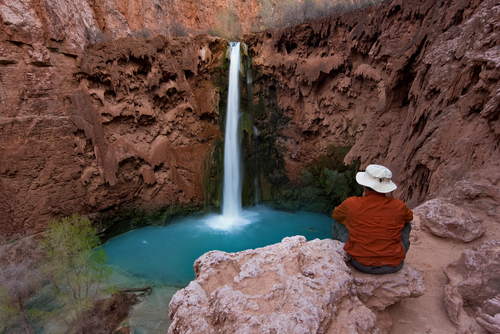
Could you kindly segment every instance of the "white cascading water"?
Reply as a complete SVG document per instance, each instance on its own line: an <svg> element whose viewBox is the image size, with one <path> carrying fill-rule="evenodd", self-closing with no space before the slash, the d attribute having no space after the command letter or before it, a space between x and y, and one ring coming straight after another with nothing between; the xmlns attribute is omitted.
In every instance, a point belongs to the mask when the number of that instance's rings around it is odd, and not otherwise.
<svg viewBox="0 0 500 334"><path fill-rule="evenodd" d="M239 93L240 52L240 42L236 43L231 43L228 96L226 122L224 152L224 166L222 215L208 215L206 222L210 228L229 232L240 228L254 221L257 215L253 212L247 212L242 210L242 176L240 146L240 128L239 124L240 118Z"/></svg>
<svg viewBox="0 0 500 334"><path fill-rule="evenodd" d="M238 136L240 110L239 109L239 83L240 61L240 42L236 43L231 43L229 79L227 110L225 135L224 154L224 164L223 197L222 214L225 220L236 220L241 217L242 207L241 196L242 188L242 182L240 160L240 152Z"/></svg>

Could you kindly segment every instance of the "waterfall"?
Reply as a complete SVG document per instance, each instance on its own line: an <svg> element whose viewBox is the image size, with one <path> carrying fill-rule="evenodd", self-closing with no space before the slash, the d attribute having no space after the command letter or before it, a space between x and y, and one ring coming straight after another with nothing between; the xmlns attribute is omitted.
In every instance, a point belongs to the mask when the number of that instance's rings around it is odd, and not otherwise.
<svg viewBox="0 0 500 334"><path fill-rule="evenodd" d="M239 118L240 114L239 105L239 83L240 61L240 42L236 43L231 43L229 79L227 109L224 150L224 167L222 216L226 219L237 219L241 216L242 208L242 185L240 148L239 131Z"/></svg>
<svg viewBox="0 0 500 334"><path fill-rule="evenodd" d="M239 86L240 64L240 42L231 44L230 57L229 80L224 150L223 181L223 188L222 215L209 215L205 220L206 224L211 228L215 230L221 230L227 232L235 231L255 221L258 216L257 212L242 211L242 172L240 148L241 143L240 132L240 95Z"/></svg>
<svg viewBox="0 0 500 334"><path fill-rule="evenodd" d="M247 59L247 65L246 69L247 79L247 86L248 106L248 110L250 114L254 114L253 101L252 77L251 74L251 60L249 55L248 54L248 48L246 44L244 43L243 45L245 49L248 56L246 57Z"/></svg>

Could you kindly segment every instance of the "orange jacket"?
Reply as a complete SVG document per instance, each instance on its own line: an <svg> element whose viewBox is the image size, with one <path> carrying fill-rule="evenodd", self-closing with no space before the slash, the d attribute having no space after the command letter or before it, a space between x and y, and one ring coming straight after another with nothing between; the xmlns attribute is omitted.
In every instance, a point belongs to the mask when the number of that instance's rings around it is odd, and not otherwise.
<svg viewBox="0 0 500 334"><path fill-rule="evenodd" d="M333 210L332 216L337 222L346 225L349 231L349 238L345 245L344 250L360 263L367 266L380 266L384 265L393 266L399 265L405 256L405 252L401 242L401 231L405 223L413 220L413 213L406 205L403 201L394 198L390 198L383 194L373 191L367 190L364 197L350 197Z"/></svg>

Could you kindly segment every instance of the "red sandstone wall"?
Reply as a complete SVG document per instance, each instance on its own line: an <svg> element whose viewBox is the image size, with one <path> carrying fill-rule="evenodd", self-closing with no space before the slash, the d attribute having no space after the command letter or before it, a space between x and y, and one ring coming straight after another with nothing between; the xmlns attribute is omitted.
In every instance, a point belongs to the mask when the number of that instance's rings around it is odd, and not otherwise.
<svg viewBox="0 0 500 334"><path fill-rule="evenodd" d="M223 55L226 42L205 36L192 39L121 40L88 48L88 44L105 38L126 36L140 27L161 34L162 25L154 4L138 3L132 6L111 2L50 2L3 1L0 13L0 157L0 239L6 239L43 230L48 219L63 215L94 212L132 201L148 204L197 202L201 200L202 162L211 142L220 135L217 124L218 93L213 87L210 79ZM245 36L260 81L277 89L279 106L292 121L276 143L285 156L287 173L292 180L309 164L326 152L329 145L354 145L345 162L359 159L363 166L374 162L390 166L400 187L396 194L414 205L438 195L452 196L453 202L468 206L491 219L499 219L499 147L500 55L499 51L500 7L495 1L393 1L382 5L281 30L271 31ZM199 21L200 30L213 14L202 20L187 9L195 3L182 2L183 20Z"/></svg>
<svg viewBox="0 0 500 334"><path fill-rule="evenodd" d="M385 1L381 6L352 12L341 16L318 20L285 29L246 35L245 39L254 58L253 65L263 81L277 88L278 102L292 121L280 139L289 176L297 179L302 169L327 151L328 145L354 145L345 160L346 164L359 159L363 167L371 163L386 164L393 172L396 183L400 185L396 195L415 206L430 198L444 196L481 214L484 219L498 220L500 213L496 208L500 200L500 144L500 6L497 1Z"/></svg>
<svg viewBox="0 0 500 334"><path fill-rule="evenodd" d="M204 162L211 143L220 136L218 121L218 93L212 85L211 77L219 65L227 47L226 41L205 35L194 38L169 39L160 36L150 40L124 39L102 45L88 47L78 58L55 53L49 54L51 66L28 64L23 60L0 65L1 83L0 87L2 111L0 118L0 209L2 216L0 227L0 238L6 239L42 231L49 219L75 213L90 213L112 208L126 202L140 203L147 208L170 204L201 203L203 194ZM13 50L26 57L21 46L13 45Z"/></svg>

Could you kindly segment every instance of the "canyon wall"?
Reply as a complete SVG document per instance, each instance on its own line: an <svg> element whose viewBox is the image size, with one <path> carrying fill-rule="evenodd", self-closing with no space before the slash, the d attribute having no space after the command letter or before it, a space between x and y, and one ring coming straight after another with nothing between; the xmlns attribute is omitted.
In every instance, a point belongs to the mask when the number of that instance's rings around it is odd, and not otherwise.
<svg viewBox="0 0 500 334"><path fill-rule="evenodd" d="M114 40L125 37L152 37L158 35L172 36L193 35L208 32L222 22L226 24L228 13L232 13L239 18L241 32L249 31L253 21L261 8L256 0L235 1L223 0L183 0L154 1L146 0L131 1L115 0L61 0L51 1L3 0L0 4L0 19L2 23L0 39L22 46L40 56L49 52L77 55L89 44ZM2 46L2 53L9 53L8 43Z"/></svg>
<svg viewBox="0 0 500 334"><path fill-rule="evenodd" d="M232 13L241 19L239 29L247 32L259 9L257 1L67 1L5 1L0 1L0 211L2 215L0 226L0 242L44 230L49 219L77 213L88 214L111 209L124 202L134 202L146 207L168 206L174 204L199 206L203 196L204 161L212 142L220 137L218 118L219 92L211 84L215 72L219 72L227 41L206 36L172 39L160 37L191 35L212 30ZM148 41L139 38L152 37Z"/></svg>
<svg viewBox="0 0 500 334"><path fill-rule="evenodd" d="M75 213L87 214L117 210L123 202L148 208L179 205L198 207L207 197L204 180L213 167L205 164L220 152L225 76L227 72L226 41L205 35L195 37L167 38L176 23L159 14L164 3L74 2L32 2L3 0L0 4L0 181L1 241L44 230L49 219ZM312 176L310 167L314 165L324 187L334 192L338 184L330 180L348 181L333 172L332 161L342 160L363 167L370 163L381 163L393 170L398 196L414 206L438 196L474 212L482 219L498 220L500 195L498 180L500 123L499 119L500 87L500 5L494 0L430 1L393 1L377 6L312 21L293 27L244 35L252 59L251 70L254 77L251 123L258 130L260 144L264 201L279 197L278 190L292 185L297 191L285 194L284 201L300 203L301 188ZM175 17L201 32L216 20L216 10L230 8L229 3L173 2L179 14ZM240 17L251 16L257 10L253 1L239 2ZM159 35L148 39L129 38L148 35Z"/></svg>
<svg viewBox="0 0 500 334"><path fill-rule="evenodd" d="M288 177L301 183L304 167L331 155L331 147L353 147L344 159L345 163L360 161L362 169L371 163L383 164L393 170L393 179L399 187L394 194L414 207L429 199L440 197L474 212L481 219L498 221L500 214L497 208L500 196L498 167L500 163L499 145L500 133L500 4L496 1L384 1L382 5L309 22L293 27L246 35L243 40L249 45L256 77L255 86L275 90L278 105L289 122L283 126L277 142L282 151ZM253 103L260 103L258 93Z"/></svg>
<svg viewBox="0 0 500 334"><path fill-rule="evenodd" d="M0 210L2 217L0 228L0 242L45 230L48 220L74 213L89 214L117 209L121 203L135 203L147 209L170 206L199 208L203 198L204 163L214 141L220 139L218 120L220 93L213 83L220 75L226 76L223 62L227 41L205 35L171 39L163 36L176 36L206 32L212 29L231 12L240 17L242 31L248 30L259 9L256 1L135 1L8 1L0 1Z"/></svg>
<svg viewBox="0 0 500 334"><path fill-rule="evenodd" d="M149 40L126 39L88 47L76 58L58 53L47 54L50 65L31 65L24 59L2 65L2 114L0 126L1 146L0 207L2 211L1 236L6 239L42 231L51 218L69 215L73 213L88 214L118 207L122 202L137 203L147 208L173 205L196 206L203 200L203 168L206 155L211 145L221 134L217 123L219 94L210 80L219 69L228 45L225 40L202 35L195 38L180 38L175 40L159 36ZM14 45L13 49L23 56L22 46Z"/></svg>

